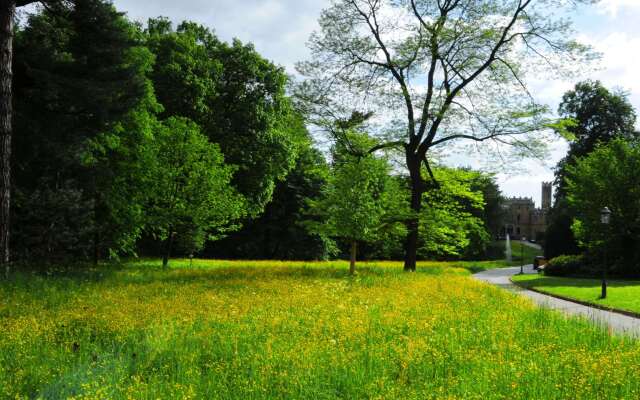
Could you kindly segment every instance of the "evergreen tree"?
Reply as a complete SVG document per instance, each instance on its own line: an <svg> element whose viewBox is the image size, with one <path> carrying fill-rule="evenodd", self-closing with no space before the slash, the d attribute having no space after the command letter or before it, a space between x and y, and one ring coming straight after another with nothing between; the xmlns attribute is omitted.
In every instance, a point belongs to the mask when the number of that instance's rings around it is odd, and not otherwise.
<svg viewBox="0 0 640 400"><path fill-rule="evenodd" d="M108 153L136 153L137 141L149 136L143 132L134 133L132 129L145 129L140 116L152 114L157 109L150 81L146 77L153 63L153 56L144 46L141 32L109 3L98 0L88 0L75 3L57 3L28 18L25 28L17 32L15 43L15 107L14 176L16 199L14 214L20 224L14 226L17 251L24 253L47 255L56 258L67 256L97 259L105 255L107 250L120 251L120 247L130 243L131 230L139 230L139 226L131 227L124 232L116 225L124 205L115 203L112 189L122 183L116 170L105 168L104 156ZM34 213L34 197L44 198L43 210ZM58 231L76 235L68 240L73 246L64 243L69 235L57 235ZM41 237L28 233L35 230L49 233ZM119 201L131 204L131 198L122 195ZM75 224L82 226L80 230L72 229ZM130 174L124 167L120 173ZM58 222L50 226L48 220Z"/></svg>

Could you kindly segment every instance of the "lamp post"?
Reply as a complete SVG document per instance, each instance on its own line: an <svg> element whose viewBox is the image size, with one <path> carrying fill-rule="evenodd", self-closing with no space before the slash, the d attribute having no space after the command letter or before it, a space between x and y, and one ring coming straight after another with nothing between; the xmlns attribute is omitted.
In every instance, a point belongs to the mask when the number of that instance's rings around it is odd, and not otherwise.
<svg viewBox="0 0 640 400"><path fill-rule="evenodd" d="M604 249L604 261L602 271L601 299L605 299L607 295L607 285L606 281L607 263L607 254L606 243ZM608 207L604 207L600 212L600 220L601 224L605 227L605 239L606 237L606 228L610 223L611 216L611 212Z"/></svg>
<svg viewBox="0 0 640 400"><path fill-rule="evenodd" d="M524 237L521 237L520 253L521 257L521 268L520 273L521 275L524 274L523 268L524 266L524 254L523 256L524 242L526 241L526 237L522 236Z"/></svg>

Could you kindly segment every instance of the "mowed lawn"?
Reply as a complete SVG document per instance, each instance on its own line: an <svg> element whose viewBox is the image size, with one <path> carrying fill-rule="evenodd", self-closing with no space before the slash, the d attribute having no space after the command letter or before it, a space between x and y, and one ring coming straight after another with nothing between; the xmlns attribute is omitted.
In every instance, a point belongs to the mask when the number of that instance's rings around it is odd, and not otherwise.
<svg viewBox="0 0 640 400"><path fill-rule="evenodd" d="M532 264L535 257L543 255L543 251L526 244L523 244L519 241L511 241L512 255L512 260L511 265L515 266L524 264L525 265ZM498 247L506 249L506 241L498 241L497 243Z"/></svg>
<svg viewBox="0 0 640 400"><path fill-rule="evenodd" d="M159 270L157 260L63 276L20 275L0 284L0 398L153 399L160 398L247 399L272 398L302 399L359 398L394 399L488 399L615 398L636 399L640 397L640 344L632 339L616 336L580 320L566 320L558 314L536 308L528 300L471 279L468 270L443 263L423 263L415 274L402 273L400 263L361 263L358 277L349 278L346 263L227 262L195 260L191 269L188 261L174 262L170 271Z"/></svg>
<svg viewBox="0 0 640 400"><path fill-rule="evenodd" d="M522 275L512 277L516 283L545 292L613 308L640 313L640 281L630 281L608 280L607 299L601 299L601 280L597 279L584 279L574 278L554 277L539 275Z"/></svg>

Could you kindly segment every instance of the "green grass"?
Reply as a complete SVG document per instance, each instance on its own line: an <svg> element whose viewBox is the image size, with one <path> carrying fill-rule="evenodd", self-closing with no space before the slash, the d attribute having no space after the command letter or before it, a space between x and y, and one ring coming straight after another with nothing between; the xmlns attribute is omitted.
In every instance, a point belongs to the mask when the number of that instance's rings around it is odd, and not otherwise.
<svg viewBox="0 0 640 400"><path fill-rule="evenodd" d="M159 268L159 261L149 260L111 267L52 276L22 273L0 283L0 398L152 399L161 398L242 399L280 398L475 399L599 399L640 397L640 343L625 337L611 336L608 331L583 320L566 319L557 313L537 308L526 299L472 279L460 263L421 263L416 274L401 273L401 263L361 263L357 277L348 277L348 262L316 263L264 261L239 262L195 260L191 269L187 260L174 261L168 272Z"/></svg>
<svg viewBox="0 0 640 400"><path fill-rule="evenodd" d="M523 260L525 265L532 264L535 257L543 255L542 251L527 245L525 245L518 241L511 241L512 253L512 262L509 264L512 266L521 265ZM499 241L500 246L505 249L505 241Z"/></svg>
<svg viewBox="0 0 640 400"><path fill-rule="evenodd" d="M608 281L607 299L600 299L601 291L601 280L543 276L544 275L522 275L513 277L514 281L526 287L534 288L541 291L587 302L617 309L640 313L640 281L628 281L612 280Z"/></svg>

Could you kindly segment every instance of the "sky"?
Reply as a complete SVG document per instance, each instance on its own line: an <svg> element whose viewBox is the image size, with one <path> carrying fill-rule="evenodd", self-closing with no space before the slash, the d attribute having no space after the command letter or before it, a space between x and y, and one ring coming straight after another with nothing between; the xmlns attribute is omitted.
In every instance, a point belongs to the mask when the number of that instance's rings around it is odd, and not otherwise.
<svg viewBox="0 0 640 400"><path fill-rule="evenodd" d="M293 74L295 62L309 58L306 43L311 33L318 28L317 20L322 9L329 4L328 0L165 0L144 1L136 0L112 0L118 9L127 13L130 18L145 22L149 17L164 16L176 22L188 19L213 28L220 38L227 41L237 38L245 42L252 42L260 53ZM640 80L637 73L640 60L640 0L601 0L598 4L578 9L572 16L577 38L582 42L591 45L603 55L596 69L572 81L549 81L541 79L530 82L532 93L537 100L549 105L555 110L564 92L572 88L576 81L584 79L599 79L607 87L620 89L629 93L629 99L636 109L640 109ZM561 139L551 145L550 158L544 161L523 161L517 168L518 172L504 171L497 175L502 192L508 196L532 197L539 206L541 194L541 182L553 180L552 168L566 152L567 146Z"/></svg>

